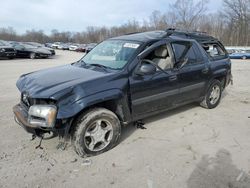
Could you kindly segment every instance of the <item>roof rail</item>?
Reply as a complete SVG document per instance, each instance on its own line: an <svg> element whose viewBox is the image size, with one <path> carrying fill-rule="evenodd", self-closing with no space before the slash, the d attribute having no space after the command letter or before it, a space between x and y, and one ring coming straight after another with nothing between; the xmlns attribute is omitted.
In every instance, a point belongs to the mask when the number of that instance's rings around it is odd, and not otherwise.
<svg viewBox="0 0 250 188"><path fill-rule="evenodd" d="M198 41L215 39L215 38L209 35L205 32L198 31L194 31L182 30L174 28L169 28L165 30L166 34L163 35L162 38L168 37L174 35L174 36L178 36L188 38L194 39L198 40Z"/></svg>
<svg viewBox="0 0 250 188"><path fill-rule="evenodd" d="M129 32L131 33L127 33L123 34L126 35L137 34L141 32Z"/></svg>

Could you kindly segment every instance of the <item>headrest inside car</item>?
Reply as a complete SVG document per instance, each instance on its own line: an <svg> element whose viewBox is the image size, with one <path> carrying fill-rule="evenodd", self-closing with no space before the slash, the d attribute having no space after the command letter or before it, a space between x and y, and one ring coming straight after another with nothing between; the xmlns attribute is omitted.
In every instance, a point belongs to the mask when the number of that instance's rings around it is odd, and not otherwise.
<svg viewBox="0 0 250 188"><path fill-rule="evenodd" d="M168 51L166 47L165 46L161 46L161 47L155 50L155 52L154 52L156 57L164 58L167 57L168 53Z"/></svg>

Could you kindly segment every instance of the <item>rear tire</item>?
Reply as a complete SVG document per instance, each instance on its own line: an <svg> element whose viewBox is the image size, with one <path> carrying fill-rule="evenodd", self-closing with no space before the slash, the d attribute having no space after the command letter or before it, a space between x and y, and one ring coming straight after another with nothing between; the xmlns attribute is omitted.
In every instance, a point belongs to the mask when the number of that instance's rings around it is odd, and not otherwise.
<svg viewBox="0 0 250 188"><path fill-rule="evenodd" d="M245 60L248 58L245 56L243 56L242 59Z"/></svg>
<svg viewBox="0 0 250 188"><path fill-rule="evenodd" d="M95 108L88 111L79 117L75 125L75 129L73 137L73 141L75 150L78 155L82 157L94 156L109 150L113 148L118 143L121 133L121 127L120 122L117 116L111 111L104 108Z"/></svg>
<svg viewBox="0 0 250 188"><path fill-rule="evenodd" d="M220 81L216 80L214 80L211 84L206 94L204 99L203 100L200 104L202 107L209 109L212 109L216 107L220 103L222 91L222 85Z"/></svg>

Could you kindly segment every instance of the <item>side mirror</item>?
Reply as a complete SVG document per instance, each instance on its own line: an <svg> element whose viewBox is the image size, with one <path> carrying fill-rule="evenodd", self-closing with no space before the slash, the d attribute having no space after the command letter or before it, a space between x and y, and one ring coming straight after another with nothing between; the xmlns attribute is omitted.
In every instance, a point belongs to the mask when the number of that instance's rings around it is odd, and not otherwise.
<svg viewBox="0 0 250 188"><path fill-rule="evenodd" d="M146 62L144 62L142 61L141 65L138 70L137 73L139 75L150 75L155 73L156 71L156 67L153 65Z"/></svg>

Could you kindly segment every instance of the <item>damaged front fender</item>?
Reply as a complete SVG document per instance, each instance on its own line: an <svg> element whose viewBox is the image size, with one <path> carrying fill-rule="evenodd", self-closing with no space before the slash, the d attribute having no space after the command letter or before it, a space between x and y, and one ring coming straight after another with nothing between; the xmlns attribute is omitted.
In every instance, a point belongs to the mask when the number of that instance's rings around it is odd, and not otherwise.
<svg viewBox="0 0 250 188"><path fill-rule="evenodd" d="M119 89L111 89L107 90L100 92L87 96L81 98L75 101L74 99L78 98L75 94L63 100L58 102L58 108L57 119L64 119L69 118L74 116L83 110L90 106L103 102L110 100L114 100L119 99L124 97L123 94L123 92Z"/></svg>

